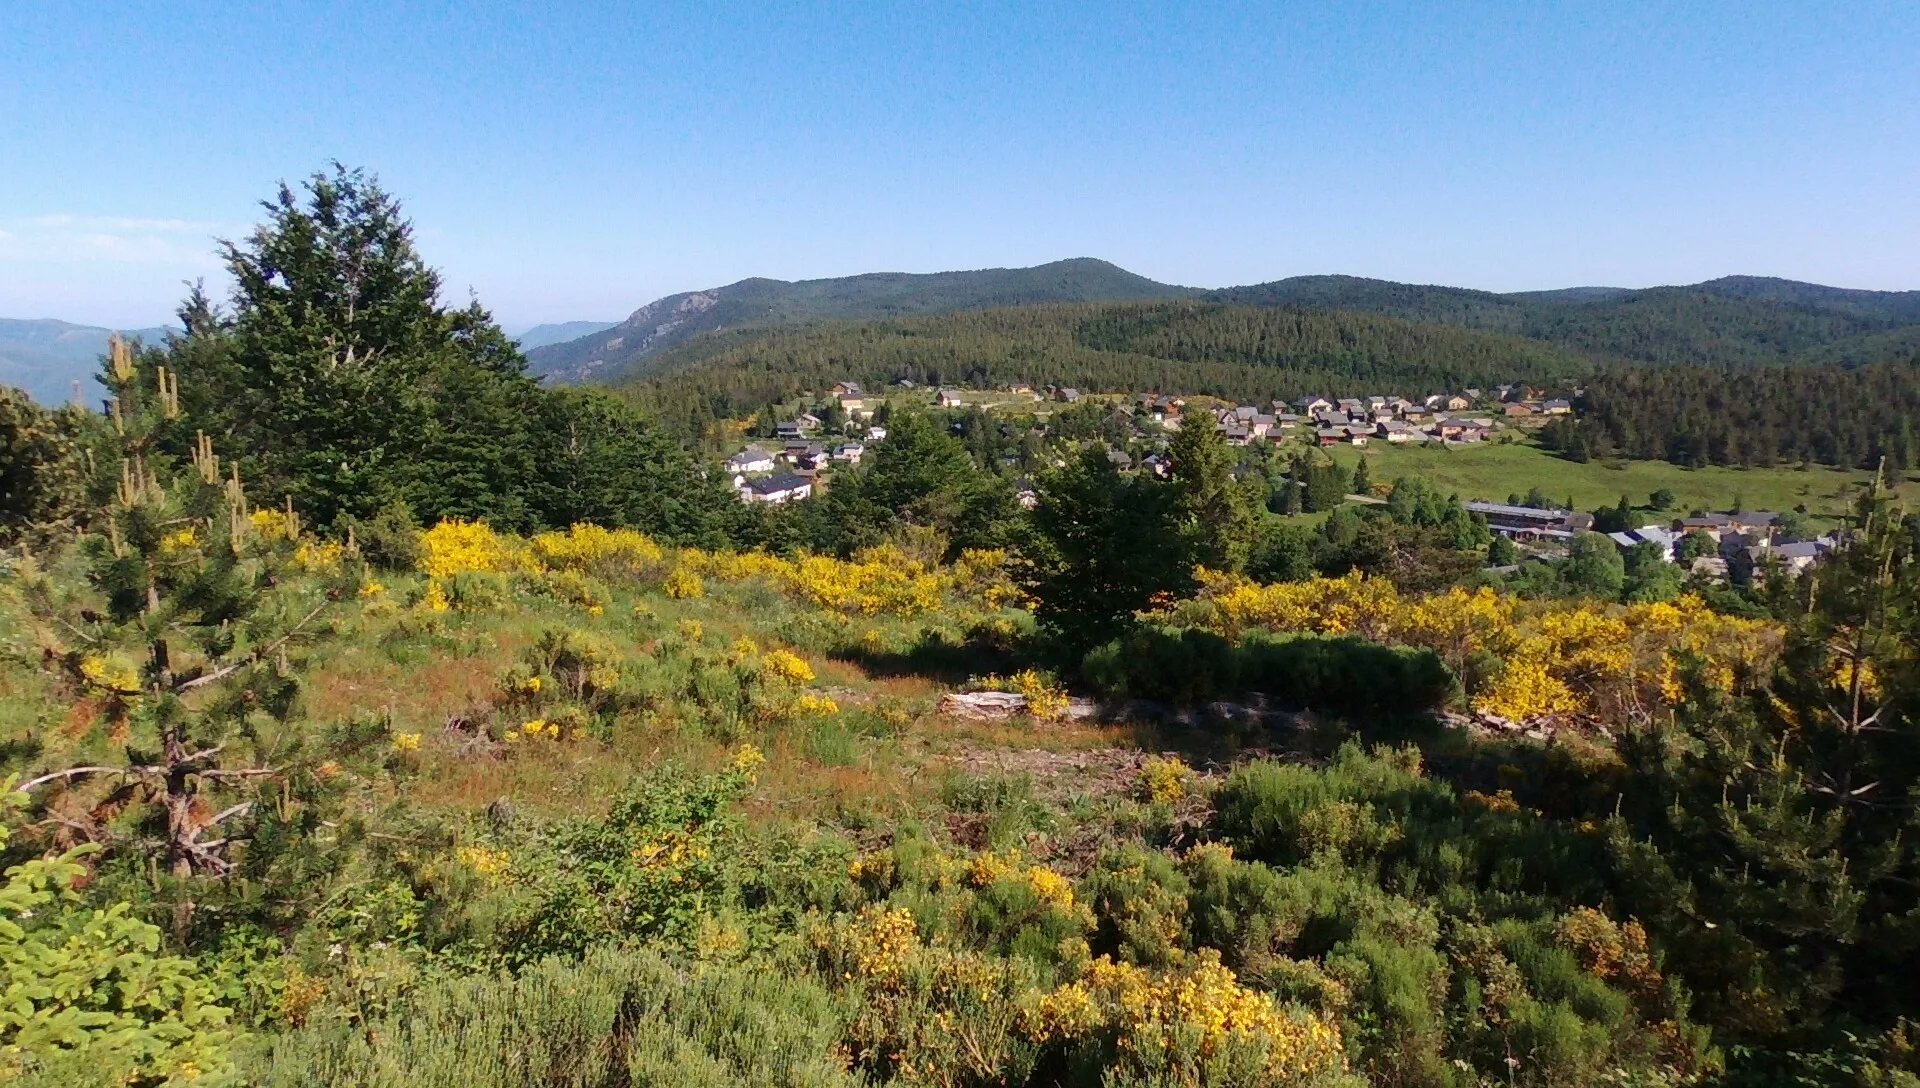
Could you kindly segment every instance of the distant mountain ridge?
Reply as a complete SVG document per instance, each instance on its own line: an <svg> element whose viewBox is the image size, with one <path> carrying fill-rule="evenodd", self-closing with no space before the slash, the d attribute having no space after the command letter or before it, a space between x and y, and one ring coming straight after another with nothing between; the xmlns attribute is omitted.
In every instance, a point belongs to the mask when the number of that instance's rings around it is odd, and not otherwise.
<svg viewBox="0 0 1920 1088"><path fill-rule="evenodd" d="M1920 327L1920 291L1888 292L1847 289L1765 277L1731 276L1691 285L1644 288L1583 287L1509 294L1342 276L1306 276L1208 292L1203 297L1228 304L1364 310L1416 321L1510 333L1573 349L1598 361L1747 365L1800 361L1864 362L1909 355Z"/></svg>
<svg viewBox="0 0 1920 1088"><path fill-rule="evenodd" d="M1050 304L1195 300L1241 307L1352 311L1529 339L1601 363L1755 365L1792 361L1853 367L1888 360L1920 359L1920 291L1856 290L1768 277L1729 276L1690 285L1635 289L1599 286L1507 293L1336 275L1310 275L1214 291L1161 283L1094 258L1075 258L1027 268L1000 268L926 274L884 273L791 282L762 278L668 296L641 307L620 323L572 322L535 326L517 336L533 374L553 381L622 384L686 368L795 328ZM0 320L0 382L25 388L38 400L52 404L70 399L73 381L83 381L88 400L100 394L92 376L110 330L58 321ZM127 333L151 340L166 334L156 327Z"/></svg>
<svg viewBox="0 0 1920 1088"><path fill-rule="evenodd" d="M929 274L881 274L792 282L755 278L722 287L673 295L647 304L614 328L528 351L531 371L553 381L616 384L691 365L786 327L1049 303L1146 301L1190 298L1241 306L1361 311L1418 322L1515 335L1565 348L1600 362L1748 364L1801 361L1854 365L1920 353L1920 293L1847 289L1768 277L1729 276L1692 285L1633 288L1599 286L1507 293L1336 275L1310 275L1212 291L1160 283L1097 259L1079 258L1029 268Z"/></svg>
<svg viewBox="0 0 1920 1088"><path fill-rule="evenodd" d="M840 320L867 319L1059 302L1122 301L1184 297L1200 293L1195 289L1159 283L1095 258L1077 258L1026 268L1003 268L923 274L884 273L791 282L754 277L721 287L667 296L640 308L619 326L572 341L529 351L530 370L558 382L605 381L642 374L646 358L703 333Z"/></svg>
<svg viewBox="0 0 1920 1088"><path fill-rule="evenodd" d="M616 326L618 321L569 321L565 322L539 324L513 334L512 338L524 353L541 347L573 340L594 334Z"/></svg>
<svg viewBox="0 0 1920 1088"><path fill-rule="evenodd" d="M38 402L49 405L65 403L73 398L73 383L80 382L83 399L92 402L105 394L95 379L99 358L107 351L108 341L114 330L51 319L0 319L0 384L24 389ZM123 336L156 343L170 331L162 326L148 329L120 330Z"/></svg>

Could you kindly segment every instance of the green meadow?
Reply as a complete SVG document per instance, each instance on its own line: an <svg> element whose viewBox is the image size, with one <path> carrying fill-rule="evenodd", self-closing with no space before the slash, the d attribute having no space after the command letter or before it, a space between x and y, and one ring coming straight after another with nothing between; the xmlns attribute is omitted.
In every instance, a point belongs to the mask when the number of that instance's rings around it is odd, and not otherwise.
<svg viewBox="0 0 1920 1088"><path fill-rule="evenodd" d="M1586 510L1616 503L1623 493L1637 506L1645 507L1652 492L1665 488L1675 494L1674 510L1683 513L1691 509L1724 510L1737 505L1750 509L1789 511L1804 505L1808 513L1821 517L1842 514L1871 473L1812 465L1760 468L1686 468L1663 461L1613 461L1571 462L1525 441L1504 441L1473 447L1392 447L1380 442L1361 449L1342 446L1330 451L1338 462L1350 469L1362 456L1368 461L1369 473L1377 487L1404 475L1419 476L1464 498L1500 501L1538 486L1557 502L1571 496L1576 508ZM1920 482L1910 475L1899 483L1904 498L1920 498Z"/></svg>

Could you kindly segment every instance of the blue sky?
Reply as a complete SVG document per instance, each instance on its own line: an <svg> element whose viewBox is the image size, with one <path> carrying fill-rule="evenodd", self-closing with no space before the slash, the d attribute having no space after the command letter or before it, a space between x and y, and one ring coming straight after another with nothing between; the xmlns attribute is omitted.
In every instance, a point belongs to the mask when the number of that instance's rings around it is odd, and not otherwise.
<svg viewBox="0 0 1920 1088"><path fill-rule="evenodd" d="M0 0L0 314L134 327L165 319L188 277L219 278L210 239L244 232L273 186L336 159L371 169L403 199L455 301L472 289L507 324L619 316L660 295L761 274L785 278L1025 264L1096 255L1161 280L1214 286L1326 271L1510 290L1598 283L1637 286L1748 272L1884 289L1920 288L1920 3L1533 3L855 4L72 4Z"/></svg>

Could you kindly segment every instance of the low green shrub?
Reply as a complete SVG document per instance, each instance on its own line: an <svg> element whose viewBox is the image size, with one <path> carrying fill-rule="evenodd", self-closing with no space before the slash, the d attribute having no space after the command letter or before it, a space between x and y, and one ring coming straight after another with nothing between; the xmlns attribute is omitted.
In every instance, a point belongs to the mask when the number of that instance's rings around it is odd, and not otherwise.
<svg viewBox="0 0 1920 1088"><path fill-rule="evenodd" d="M364 1024L332 1018L280 1035L251 1055L249 1082L268 1088L349 1085L359 1088L598 1088L605 1085L709 1086L732 1085L832 1088L860 1083L842 1071L833 1053L844 1019L832 994L801 976L740 966L678 967L655 952L601 945L579 960L544 960L513 975L472 975L422 986L393 1014Z"/></svg>
<svg viewBox="0 0 1920 1088"><path fill-rule="evenodd" d="M1090 651L1082 665L1082 675L1106 697L1147 699L1175 705L1189 705L1244 692L1261 692L1289 705L1354 715L1404 714L1433 710L1444 704L1457 688L1455 679L1440 658L1429 650L1386 646L1353 636L1249 634L1237 642L1199 628L1145 628Z"/></svg>

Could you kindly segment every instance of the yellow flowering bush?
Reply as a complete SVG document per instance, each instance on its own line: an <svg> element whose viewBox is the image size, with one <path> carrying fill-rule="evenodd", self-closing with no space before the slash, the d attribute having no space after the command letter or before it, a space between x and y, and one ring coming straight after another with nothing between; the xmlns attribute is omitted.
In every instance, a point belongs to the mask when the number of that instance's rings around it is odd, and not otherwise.
<svg viewBox="0 0 1920 1088"><path fill-rule="evenodd" d="M1063 714L1069 705L1069 698L1065 690L1046 675L1034 669L1026 669L1006 677L991 674L974 680L968 685L972 690L991 691L1008 691L1022 695L1026 700L1026 712L1035 719L1053 719Z"/></svg>
<svg viewBox="0 0 1920 1088"><path fill-rule="evenodd" d="M1158 616L1234 638L1252 629L1325 634L1355 633L1380 642L1432 649L1459 675L1469 676L1474 659L1489 654L1500 669L1472 696L1476 710L1517 720L1580 713L1627 715L1657 702L1678 700L1683 663L1699 661L1709 682L1725 690L1734 686L1742 666L1761 666L1779 647L1782 631L1776 624L1716 613L1691 594L1670 602L1622 605L1590 601L1522 601L1485 587L1470 591L1459 588L1422 597L1405 597L1387 580L1358 575L1265 585L1203 568L1195 572L1201 588L1195 598L1168 606Z"/></svg>
<svg viewBox="0 0 1920 1088"><path fill-rule="evenodd" d="M504 573L530 569L531 565L525 546L515 538L496 533L485 523L449 518L422 533L420 570L431 578L436 580L467 572Z"/></svg>
<svg viewBox="0 0 1920 1088"><path fill-rule="evenodd" d="M525 657L529 684L537 676L541 683L528 689L528 694L551 694L558 698L576 701L592 710L601 709L620 683L623 656L619 645L611 639L593 631L574 628L549 628L542 631ZM521 674L509 673L508 684Z"/></svg>
<svg viewBox="0 0 1920 1088"><path fill-rule="evenodd" d="M194 548L199 544L199 536L197 528L193 526L188 526L163 534L160 541L160 550L163 555L171 555Z"/></svg>
<svg viewBox="0 0 1920 1088"><path fill-rule="evenodd" d="M705 596L709 579L727 584L761 578L799 602L839 614L915 616L942 607L951 598L963 598L993 610L1021 603L1003 551L969 550L947 567L888 543L865 549L848 560L806 553L789 559L760 552L713 552L689 548L669 551L641 532L578 523L567 530L540 533L528 540L497 533L484 523L449 518L421 534L420 570L434 583L460 573L560 574L607 578L660 579L660 587L670 598L689 599ZM254 514L256 527L282 527L286 516L273 510ZM583 602L590 608L605 602ZM425 607L439 610L431 599Z"/></svg>
<svg viewBox="0 0 1920 1088"><path fill-rule="evenodd" d="M312 572L328 572L337 569L343 557L343 546L339 541L303 539L294 550L293 563L297 568Z"/></svg>
<svg viewBox="0 0 1920 1088"><path fill-rule="evenodd" d="M1862 697L1869 701L1877 701L1883 696L1883 689L1879 675L1870 659L1853 656L1848 648L1843 647L1832 655L1832 660L1827 675L1827 682L1839 692L1850 692L1857 685Z"/></svg>
<svg viewBox="0 0 1920 1088"><path fill-rule="evenodd" d="M635 865L647 869L674 869L695 861L703 861L711 856L711 848L700 838L683 828L671 828L639 843L630 851L629 858Z"/></svg>
<svg viewBox="0 0 1920 1088"><path fill-rule="evenodd" d="M481 846L467 845L458 848L455 852L456 859L460 865L483 877L500 878L509 873L512 859L510 853L503 849L496 850Z"/></svg>
<svg viewBox="0 0 1920 1088"><path fill-rule="evenodd" d="M1585 970L1602 979L1620 985L1643 1000L1656 1000L1662 988L1663 978L1655 962L1644 927L1635 919L1621 924L1600 911L1586 907L1577 907L1558 921L1556 935L1561 943L1572 951Z"/></svg>
<svg viewBox="0 0 1920 1088"><path fill-rule="evenodd" d="M1003 853L997 853L991 850L983 851L973 857L967 865L968 880L975 888L982 888L1017 870L1022 856L1017 848Z"/></svg>
<svg viewBox="0 0 1920 1088"><path fill-rule="evenodd" d="M1102 956L1089 963L1082 977L1057 987L1029 1004L1022 1026L1035 1041L1072 1040L1103 1031L1114 1038L1116 1073L1123 1071L1141 1079L1222 1055L1230 1046L1257 1057L1264 1076L1277 1081L1345 1071L1346 1061L1340 1027L1334 1019L1310 1010L1282 1008L1270 995L1242 986L1213 949L1201 949L1171 970L1157 972Z"/></svg>
<svg viewBox="0 0 1920 1088"><path fill-rule="evenodd" d="M946 1084L983 1084L999 1082L1012 1054L1025 1043L1020 1031L1023 997L1030 992L1031 971L1019 959L1004 959L922 940L912 912L902 907L869 906L852 918L841 918L814 932L813 942L820 955L823 973L851 987L859 1002L844 1031L849 1058L887 1082Z"/></svg>
<svg viewBox="0 0 1920 1088"><path fill-rule="evenodd" d="M964 867L966 882L973 888L983 890L1001 887L1019 887L1030 893L1044 910L1052 912L1070 925L1092 926L1092 915L1077 901L1071 879L1045 865L1024 863L1021 852L1015 847L1004 852L982 851L966 861Z"/></svg>
<svg viewBox="0 0 1920 1088"><path fill-rule="evenodd" d="M124 695L137 693L142 687L137 669L117 655L102 656L88 655L80 658L77 667L82 678L88 683L111 692Z"/></svg>
<svg viewBox="0 0 1920 1088"><path fill-rule="evenodd" d="M838 713L840 708L832 698L809 691L801 694L794 704L793 709L794 714L801 717L823 717Z"/></svg>
<svg viewBox="0 0 1920 1088"><path fill-rule="evenodd" d="M682 550L676 571L685 569L726 583L754 578L764 578L792 598L819 608L848 615L895 615L909 617L940 608L950 594L965 594L1001 602L1011 599L1012 587L1004 572L1004 556L997 553L968 553L958 565L943 568L908 554L896 545L884 544L858 552L849 560L804 553L790 560L761 553L718 553Z"/></svg>
<svg viewBox="0 0 1920 1088"><path fill-rule="evenodd" d="M662 587L667 596L673 599L696 599L705 596L705 585L699 573L688 565L675 566L664 581Z"/></svg>
<svg viewBox="0 0 1920 1088"><path fill-rule="evenodd" d="M751 783L755 778L758 768L766 763L766 755L754 744L744 743L737 749L729 765L729 771L742 776Z"/></svg>
<svg viewBox="0 0 1920 1088"><path fill-rule="evenodd" d="M909 909L876 907L865 908L852 925L844 927L835 937L857 972L862 978L881 979L898 976L906 970L911 956L922 947L913 915Z"/></svg>
<svg viewBox="0 0 1920 1088"><path fill-rule="evenodd" d="M1496 813L1517 813L1521 808L1511 790L1503 789L1493 794L1488 794L1475 790L1467 790L1463 796L1466 801Z"/></svg>
<svg viewBox="0 0 1920 1088"><path fill-rule="evenodd" d="M1033 865L1028 867L1024 875L1028 886L1042 903L1070 911L1076 904L1072 883L1067 877L1043 865Z"/></svg>
<svg viewBox="0 0 1920 1088"><path fill-rule="evenodd" d="M1034 718L1049 719L1060 716L1068 707L1068 698L1065 691L1049 679L1033 669L1026 669L1011 676L1008 681L1013 690L1026 697L1028 714Z"/></svg>
<svg viewBox="0 0 1920 1088"><path fill-rule="evenodd" d="M247 516L248 522L254 532L269 540L287 539L291 535L292 521L283 511L267 508L252 510Z"/></svg>
<svg viewBox="0 0 1920 1088"><path fill-rule="evenodd" d="M537 534L530 542L533 557L546 568L580 571L607 577L618 575L640 576L652 570L665 559L666 552L648 536L632 529L608 529L588 523L576 523L564 532L552 531Z"/></svg>
<svg viewBox="0 0 1920 1088"><path fill-rule="evenodd" d="M393 746L397 751L406 752L416 751L421 746L422 734L418 732L399 732L394 734L392 740Z"/></svg>
<svg viewBox="0 0 1920 1088"><path fill-rule="evenodd" d="M797 685L809 683L815 679L815 674L811 666L803 659L789 651L776 648L765 653L761 660L762 669L767 673L784 681Z"/></svg>
<svg viewBox="0 0 1920 1088"><path fill-rule="evenodd" d="M510 742L524 738L560 740L564 732L561 723L543 718L534 718L523 722L516 730L509 730L505 738Z"/></svg>
<svg viewBox="0 0 1920 1088"><path fill-rule="evenodd" d="M1137 790L1143 799L1156 804L1172 804L1183 800L1189 793L1193 775L1192 769L1179 758L1148 757L1142 764L1137 779Z"/></svg>
<svg viewBox="0 0 1920 1088"><path fill-rule="evenodd" d="M978 599L986 608L1021 607L1027 603L1025 596L1012 579L1008 564L1008 553L1003 549L965 549L952 565L954 588L962 595Z"/></svg>
<svg viewBox="0 0 1920 1088"><path fill-rule="evenodd" d="M1104 1020L1102 1010L1084 981L1076 980L1061 985L1034 998L1022 1010L1022 1028L1027 1037L1038 1043L1079 1039L1089 1035L1102 1026Z"/></svg>

